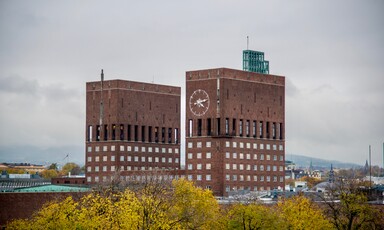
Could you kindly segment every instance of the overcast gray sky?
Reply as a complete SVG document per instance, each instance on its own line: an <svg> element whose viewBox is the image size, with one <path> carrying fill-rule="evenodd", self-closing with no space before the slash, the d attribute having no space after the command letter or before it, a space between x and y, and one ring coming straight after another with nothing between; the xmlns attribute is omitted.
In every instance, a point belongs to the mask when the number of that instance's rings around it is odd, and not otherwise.
<svg viewBox="0 0 384 230"><path fill-rule="evenodd" d="M242 69L242 50L246 48L246 36L250 37L250 49L262 51L270 62L270 73L286 76L286 155L297 154L320 158L363 164L368 157L368 146L372 144L372 163L382 166L382 147L384 139L384 2L379 0L365 1L346 0L342 1L243 1L239 0L209 1L70 1L36 1L0 0L0 162L52 162L65 163L64 157L69 153L70 160L84 164L85 94L85 82L99 80L100 70L104 69L106 79L121 79L168 84L182 87L182 109L185 109L185 71L221 67ZM183 113L182 121L183 127L185 118Z"/></svg>

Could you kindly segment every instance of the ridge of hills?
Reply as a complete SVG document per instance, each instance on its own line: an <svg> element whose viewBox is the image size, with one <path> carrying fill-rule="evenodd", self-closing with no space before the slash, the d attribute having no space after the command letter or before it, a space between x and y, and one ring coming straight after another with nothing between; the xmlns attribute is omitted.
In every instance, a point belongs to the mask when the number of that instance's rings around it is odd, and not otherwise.
<svg viewBox="0 0 384 230"><path fill-rule="evenodd" d="M286 154L286 161L293 161L293 163L295 163L297 168L309 168L312 160L312 165L314 169L330 169L333 164L333 168L340 168L344 169L353 168L359 168L364 166L362 165L357 164L353 163L350 163L333 160L327 160L319 158L310 157L301 155L291 154Z"/></svg>

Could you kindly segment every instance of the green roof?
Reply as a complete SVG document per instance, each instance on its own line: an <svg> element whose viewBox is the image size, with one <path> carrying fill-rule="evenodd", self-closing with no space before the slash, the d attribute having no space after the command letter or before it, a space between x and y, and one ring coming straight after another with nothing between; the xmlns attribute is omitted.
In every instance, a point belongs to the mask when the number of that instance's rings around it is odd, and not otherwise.
<svg viewBox="0 0 384 230"><path fill-rule="evenodd" d="M62 185L40 185L42 186L37 186L21 188L14 189L14 192L84 192L91 191L91 189L87 187L66 186Z"/></svg>

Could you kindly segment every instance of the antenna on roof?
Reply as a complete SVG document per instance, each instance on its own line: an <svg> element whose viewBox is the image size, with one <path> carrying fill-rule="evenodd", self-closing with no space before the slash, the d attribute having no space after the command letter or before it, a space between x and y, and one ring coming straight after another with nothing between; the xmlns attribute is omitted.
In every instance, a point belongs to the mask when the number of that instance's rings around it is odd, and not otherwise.
<svg viewBox="0 0 384 230"><path fill-rule="evenodd" d="M247 36L247 51L249 48L249 36Z"/></svg>
<svg viewBox="0 0 384 230"><path fill-rule="evenodd" d="M101 81L100 96L101 97L100 102L100 115L99 119L100 127L102 126L103 118L103 85L104 77L103 68L101 71Z"/></svg>

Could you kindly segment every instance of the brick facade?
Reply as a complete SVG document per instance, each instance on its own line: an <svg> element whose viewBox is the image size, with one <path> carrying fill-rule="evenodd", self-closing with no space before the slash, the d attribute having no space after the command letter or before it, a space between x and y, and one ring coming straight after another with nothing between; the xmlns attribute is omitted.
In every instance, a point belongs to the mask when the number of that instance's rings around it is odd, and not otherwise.
<svg viewBox="0 0 384 230"><path fill-rule="evenodd" d="M110 80L106 81L88 82L86 88L86 181L91 184L111 180L117 173L122 179L138 172L157 170L178 171L180 167L180 87L162 85L120 80Z"/></svg>
<svg viewBox="0 0 384 230"><path fill-rule="evenodd" d="M197 185L212 189L215 195L221 196L226 195L231 191L244 190L254 191L284 188L285 134L284 130L285 122L285 77L223 68L215 69L192 71L186 73L186 173L189 179L196 181Z"/></svg>

